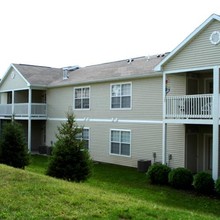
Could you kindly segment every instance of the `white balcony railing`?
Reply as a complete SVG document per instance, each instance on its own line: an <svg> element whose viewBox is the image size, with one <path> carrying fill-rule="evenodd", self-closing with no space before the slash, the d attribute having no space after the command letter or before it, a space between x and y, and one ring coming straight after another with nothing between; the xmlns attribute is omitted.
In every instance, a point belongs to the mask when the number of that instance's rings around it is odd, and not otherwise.
<svg viewBox="0 0 220 220"><path fill-rule="evenodd" d="M194 95L174 96L167 96L166 99L166 118L171 118L182 119L186 118L197 119L207 119L212 118L212 111L213 95L211 94L201 94L199 95Z"/></svg>
<svg viewBox="0 0 220 220"><path fill-rule="evenodd" d="M15 115L13 116L22 117L27 117L28 115L28 103L18 103L14 104L14 112L12 112L13 106L12 104L0 104L0 116L12 116L13 113ZM31 106L31 116L34 117L46 117L47 115L47 105L44 103L32 103Z"/></svg>

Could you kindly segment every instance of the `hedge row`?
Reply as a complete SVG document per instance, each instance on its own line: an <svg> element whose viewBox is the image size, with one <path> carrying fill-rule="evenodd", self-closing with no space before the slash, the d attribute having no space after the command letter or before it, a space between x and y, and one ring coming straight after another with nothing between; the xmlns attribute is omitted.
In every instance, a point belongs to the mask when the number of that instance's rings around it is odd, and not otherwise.
<svg viewBox="0 0 220 220"><path fill-rule="evenodd" d="M203 172L198 173L194 177L191 171L185 168L180 168L172 169L170 168L166 165L158 163L156 163L149 167L149 168L147 172L147 176L149 180L152 184L165 185L169 185L177 189L195 189L198 193L209 195L214 193L215 192L219 194L220 196L220 178L215 182L210 174Z"/></svg>

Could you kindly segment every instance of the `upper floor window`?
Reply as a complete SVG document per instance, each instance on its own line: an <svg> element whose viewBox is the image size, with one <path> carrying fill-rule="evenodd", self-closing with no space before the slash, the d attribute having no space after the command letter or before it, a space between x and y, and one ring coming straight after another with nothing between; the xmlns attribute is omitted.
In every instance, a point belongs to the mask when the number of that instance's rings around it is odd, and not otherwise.
<svg viewBox="0 0 220 220"><path fill-rule="evenodd" d="M75 88L74 91L74 108L77 109L89 109L90 107L90 87L82 87L78 88Z"/></svg>
<svg viewBox="0 0 220 220"><path fill-rule="evenodd" d="M131 83L124 83L118 84L118 83L116 84L112 84L111 87L111 109L130 109L131 107Z"/></svg>
<svg viewBox="0 0 220 220"><path fill-rule="evenodd" d="M125 156L130 156L131 154L131 132L128 130L111 130L111 135L110 150L110 154L120 155Z"/></svg>

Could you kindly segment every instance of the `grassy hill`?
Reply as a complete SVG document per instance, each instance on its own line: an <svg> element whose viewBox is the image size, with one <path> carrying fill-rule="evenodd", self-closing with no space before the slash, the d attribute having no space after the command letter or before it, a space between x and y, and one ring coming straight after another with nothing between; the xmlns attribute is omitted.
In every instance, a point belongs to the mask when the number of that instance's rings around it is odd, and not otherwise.
<svg viewBox="0 0 220 220"><path fill-rule="evenodd" d="M145 181L145 175L141 173L137 173L135 169L102 164L95 166L94 176L88 181L84 183L73 183L56 179L40 174L24 170L15 169L4 165L0 165L0 219L176 219L219 219L220 213L220 200L199 196L181 191L174 190L167 187L159 187L148 185Z"/></svg>

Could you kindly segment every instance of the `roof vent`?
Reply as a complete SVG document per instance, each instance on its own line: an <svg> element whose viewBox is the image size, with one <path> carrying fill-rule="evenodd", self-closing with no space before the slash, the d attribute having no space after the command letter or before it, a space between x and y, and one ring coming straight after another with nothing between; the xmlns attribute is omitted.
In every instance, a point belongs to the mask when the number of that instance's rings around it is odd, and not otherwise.
<svg viewBox="0 0 220 220"><path fill-rule="evenodd" d="M135 60L131 58L127 60L128 65L129 64Z"/></svg>
<svg viewBox="0 0 220 220"><path fill-rule="evenodd" d="M70 71L74 71L80 68L78 67L80 66L71 66L67 67L64 67L63 70L63 80L70 78L69 77L69 73Z"/></svg>

